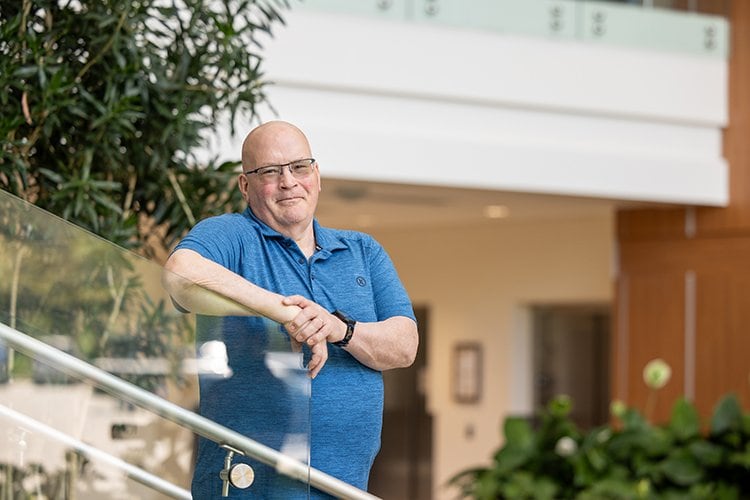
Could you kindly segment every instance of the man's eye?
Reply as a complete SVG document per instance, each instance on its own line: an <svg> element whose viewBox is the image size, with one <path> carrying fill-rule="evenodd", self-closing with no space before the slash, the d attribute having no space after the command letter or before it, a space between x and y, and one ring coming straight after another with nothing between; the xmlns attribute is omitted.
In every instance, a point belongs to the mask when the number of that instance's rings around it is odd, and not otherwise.
<svg viewBox="0 0 750 500"><path fill-rule="evenodd" d="M304 173L308 171L310 167L310 165L306 163L300 163L296 164L293 164L292 167L293 172L299 174Z"/></svg>
<svg viewBox="0 0 750 500"><path fill-rule="evenodd" d="M270 167L259 170L258 171L258 175L264 177L271 177L279 174L280 169L277 167Z"/></svg>

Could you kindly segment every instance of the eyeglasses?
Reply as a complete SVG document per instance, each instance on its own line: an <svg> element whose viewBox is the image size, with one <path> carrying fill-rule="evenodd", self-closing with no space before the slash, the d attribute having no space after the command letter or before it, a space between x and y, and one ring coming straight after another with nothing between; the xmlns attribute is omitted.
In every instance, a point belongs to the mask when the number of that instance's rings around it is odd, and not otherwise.
<svg viewBox="0 0 750 500"><path fill-rule="evenodd" d="M246 175L256 174L262 182L267 183L277 182L283 175L284 168L287 168L294 178L299 179L305 179L312 173L315 163L315 159L311 158L292 161L294 162L278 165L271 165L265 166L249 171L242 173Z"/></svg>

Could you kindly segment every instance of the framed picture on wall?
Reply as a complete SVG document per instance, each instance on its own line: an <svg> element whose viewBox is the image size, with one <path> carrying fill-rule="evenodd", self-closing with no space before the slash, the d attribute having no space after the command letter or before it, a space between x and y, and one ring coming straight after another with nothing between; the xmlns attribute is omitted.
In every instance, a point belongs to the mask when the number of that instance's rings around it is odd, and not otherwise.
<svg viewBox="0 0 750 500"><path fill-rule="evenodd" d="M455 345L453 356L453 393L454 399L457 403L466 404L474 404L480 401L482 393L482 348L480 343L476 342L462 342Z"/></svg>

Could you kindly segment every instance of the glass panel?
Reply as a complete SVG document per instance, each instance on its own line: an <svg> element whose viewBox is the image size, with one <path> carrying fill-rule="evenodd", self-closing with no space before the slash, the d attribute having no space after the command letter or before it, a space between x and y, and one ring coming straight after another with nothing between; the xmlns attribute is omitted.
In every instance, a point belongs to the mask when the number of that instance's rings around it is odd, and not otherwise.
<svg viewBox="0 0 750 500"><path fill-rule="evenodd" d="M641 6L649 8L659 8L685 11L726 16L728 16L729 0L596 0L602 2L627 4ZM586 2L592 0L582 0Z"/></svg>
<svg viewBox="0 0 750 500"><path fill-rule="evenodd" d="M409 0L308 0L294 5L295 9L319 11L368 16L376 18L382 18L398 20L408 16Z"/></svg>
<svg viewBox="0 0 750 500"><path fill-rule="evenodd" d="M724 58L728 56L728 38L729 28L727 20L718 16L696 16L659 8L648 9L602 2L582 2L580 16L582 24L581 38L587 41L638 48L683 52L696 55L717 56Z"/></svg>
<svg viewBox="0 0 750 500"><path fill-rule="evenodd" d="M419 0L416 5L415 21L443 24L459 27L494 31L500 33L508 33L546 37L550 36L566 38L575 38L575 4L556 0L540 0L533 2L520 2L516 0L473 0L469 9L464 2L454 0Z"/></svg>
<svg viewBox="0 0 750 500"><path fill-rule="evenodd" d="M249 491L281 498L309 496L310 386L303 353L293 347L281 325L261 318L201 317L178 312L161 286L162 268L24 202L0 190L0 322L83 360L185 409L201 411L202 415L271 449L279 469L239 455L232 457L232 463L251 463L255 476ZM73 475L76 498L164 498L163 494L115 472L105 458L71 459L72 442L60 444L29 423L12 422L11 411L71 438L82 442L188 490L195 466L196 498L220 497L223 483L219 476L228 452L206 438L199 439L176 424L103 391L0 343L0 421L0 441L0 499L13 498L7 489L37 494L42 480L22 479L36 475L49 483ZM57 492L47 498L68 498L67 494Z"/></svg>
<svg viewBox="0 0 750 500"><path fill-rule="evenodd" d="M458 0L412 0L403 5L399 2L368 0L307 0L302 10L338 13L419 23L498 33L568 40L579 40L661 51L673 51L696 55L724 58L728 56L729 34L729 0Z"/></svg>

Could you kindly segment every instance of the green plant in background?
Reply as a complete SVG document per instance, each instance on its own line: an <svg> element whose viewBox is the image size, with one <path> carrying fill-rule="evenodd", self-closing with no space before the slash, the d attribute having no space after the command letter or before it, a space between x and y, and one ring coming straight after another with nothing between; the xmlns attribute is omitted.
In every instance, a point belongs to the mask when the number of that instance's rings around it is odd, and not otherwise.
<svg viewBox="0 0 750 500"><path fill-rule="evenodd" d="M55 345L92 362L99 358L133 359L140 360L156 359L167 364L161 376L131 374L130 380L144 388L155 389L167 374L179 383L179 363L194 340L194 328L188 316L176 312L159 289L147 290L144 281L158 282L160 267L5 193L0 193L0 255L18 256L22 248L24 258L0 259L0 275L14 278L0 282L0 321L21 331L60 345ZM31 364L14 367L11 356L6 370L21 376L30 375Z"/></svg>
<svg viewBox="0 0 750 500"><path fill-rule="evenodd" d="M148 253L148 242L168 246L199 218L228 210L241 199L232 185L237 162L221 163L211 159L201 162L194 153L206 136L224 123L233 126L236 113L255 118L257 106L265 100L258 36L271 34L272 26L283 22L279 9L289 7L287 0L182 0L178 2L155 0L0 0L0 187L116 243Z"/></svg>
<svg viewBox="0 0 750 500"><path fill-rule="evenodd" d="M281 9L290 7L286 0L74 0L0 0L0 188L112 241L147 256L168 247L200 218L234 209L243 202L234 184L238 162L219 163L216 159L200 159L196 152L211 133L228 124L234 133L235 116L256 120L258 105L265 101L259 37L271 35L272 26L282 24ZM5 257L0 263L5 279L0 285L0 321L37 336L56 335L70 336L85 359L106 356L163 356L176 353L171 347L192 335L192 327L167 315L163 302L144 302L144 287L127 254L89 238L71 237L60 222L31 217L16 202L3 198L0 208L0 246ZM13 354L11 350L3 370L13 372ZM170 342L165 332L177 336Z"/></svg>
<svg viewBox="0 0 750 500"><path fill-rule="evenodd" d="M743 412L735 395L728 394L717 405L706 431L696 409L688 400L680 399L675 403L668 423L654 426L642 413L619 402L612 404L614 423L582 433L569 418L571 403L564 395L552 401L542 413L539 427L534 429L527 419L512 417L506 420L503 427L505 441L490 466L463 471L450 481L460 489L462 496L480 499L554 499L569 498L582 499L750 499L750 413ZM662 360L654 360L644 371L644 379L653 393L664 386L670 377L671 369Z"/></svg>

